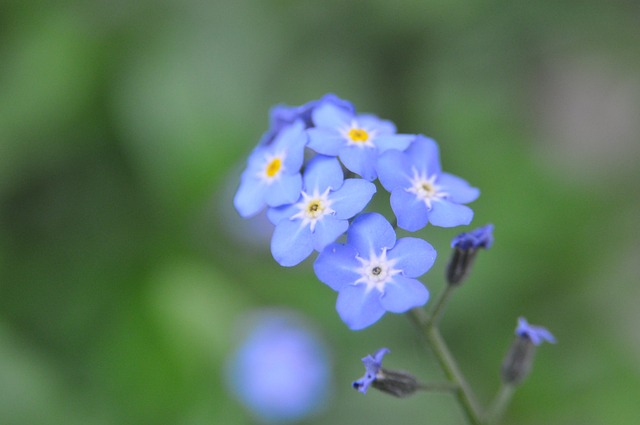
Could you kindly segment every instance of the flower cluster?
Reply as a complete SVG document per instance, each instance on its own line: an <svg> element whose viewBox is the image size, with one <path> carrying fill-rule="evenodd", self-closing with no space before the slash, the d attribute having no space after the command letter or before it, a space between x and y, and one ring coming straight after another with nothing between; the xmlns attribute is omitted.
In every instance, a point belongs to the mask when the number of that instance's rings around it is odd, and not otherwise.
<svg viewBox="0 0 640 425"><path fill-rule="evenodd" d="M353 330L362 329L378 321L385 312L401 313L426 303L430 292L416 279L432 267L437 253L427 241L411 237L397 239L394 227L382 214L363 212L380 187L387 191L397 227L413 233L430 224L441 227L452 227L470 224L474 213L466 204L478 198L479 191L461 178L441 171L438 144L426 136L398 133L394 123L369 114L358 114L350 102L329 93L322 98L297 107L278 105L271 110L269 128L249 157L233 204L242 217L252 217L267 207L267 215L275 227L271 241L271 254L280 265L290 267L299 264L315 252L319 253L313 267L319 280L338 292L337 311L344 322ZM346 233L346 243L335 242Z"/></svg>

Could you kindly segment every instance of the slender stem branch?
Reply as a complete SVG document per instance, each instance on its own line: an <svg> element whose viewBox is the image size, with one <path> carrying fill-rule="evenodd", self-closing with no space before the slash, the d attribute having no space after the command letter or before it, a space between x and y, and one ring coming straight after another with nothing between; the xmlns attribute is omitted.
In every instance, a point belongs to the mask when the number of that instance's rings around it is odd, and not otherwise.
<svg viewBox="0 0 640 425"><path fill-rule="evenodd" d="M418 383L418 389L422 391L429 392L453 392L457 391L458 387L454 384L450 382L443 382L439 383Z"/></svg>
<svg viewBox="0 0 640 425"><path fill-rule="evenodd" d="M426 322L423 326L426 328L436 326L443 313L448 301L453 293L456 286L452 285L446 285L445 289L441 292L434 306L430 316Z"/></svg>
<svg viewBox="0 0 640 425"><path fill-rule="evenodd" d="M409 315L414 322L420 329L424 337L434 353L440 365L450 382L456 386L455 394L470 424L475 425L481 425L480 413L480 409L474 395L440 333L438 329L434 325L433 316L427 317L423 309L412 309Z"/></svg>
<svg viewBox="0 0 640 425"><path fill-rule="evenodd" d="M485 422L489 424L497 424L502 417L515 391L515 387L512 385L504 383L501 383L500 388L489 409L485 419Z"/></svg>

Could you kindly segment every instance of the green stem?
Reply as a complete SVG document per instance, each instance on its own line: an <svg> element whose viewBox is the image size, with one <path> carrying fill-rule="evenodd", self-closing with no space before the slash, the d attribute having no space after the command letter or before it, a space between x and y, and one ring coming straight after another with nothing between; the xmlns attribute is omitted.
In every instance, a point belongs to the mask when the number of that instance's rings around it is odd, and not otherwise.
<svg viewBox="0 0 640 425"><path fill-rule="evenodd" d="M480 411L474 395L447 346L439 331L434 325L433 315L427 318L423 309L414 309L410 311L410 316L419 328L427 342L430 346L449 381L455 385L455 395L469 423L473 425L481 425Z"/></svg>
<svg viewBox="0 0 640 425"><path fill-rule="evenodd" d="M446 285L445 289L441 292L434 306L430 316L423 325L425 328L437 326L438 322L439 321L450 298L453 292L456 287L452 285Z"/></svg>
<svg viewBox="0 0 640 425"><path fill-rule="evenodd" d="M495 398L492 403L487 415L486 416L486 423L491 424L497 424L502 417L515 391L515 387L512 385L504 383L501 383L501 386Z"/></svg>

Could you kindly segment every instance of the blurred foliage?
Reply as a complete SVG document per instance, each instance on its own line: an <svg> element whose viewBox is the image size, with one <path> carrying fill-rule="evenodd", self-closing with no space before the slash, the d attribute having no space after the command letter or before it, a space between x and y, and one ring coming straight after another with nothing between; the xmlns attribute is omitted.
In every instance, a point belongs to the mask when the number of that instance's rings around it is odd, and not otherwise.
<svg viewBox="0 0 640 425"><path fill-rule="evenodd" d="M5 1L0 4L0 423L9 425L154 423L159 424L251 423L251 419L228 394L220 377L233 340L233 323L251 308L278 304L303 311L320 328L333 351L337 386L328 412L309 421L314 424L461 423L462 416L448 396L430 395L399 401L372 392L363 398L348 385L363 372L359 359L383 345L390 347L389 367L411 370L425 378L439 379L431 357L425 355L405 317L390 315L363 332L349 332L334 312L335 293L314 279L309 261L294 269L279 269L268 253L268 236L260 219L242 221L232 210L231 201L245 157L266 127L268 108L275 103L301 104L330 91L354 102L357 108L395 121L403 132L422 132L440 141L444 167L482 189L482 196L473 204L476 224L495 223L495 247L480 254L472 277L456 296L443 320L443 332L483 402L497 389L499 365L520 314L551 329L560 344L541 348L531 377L517 394L504 423L589 424L634 423L639 416L640 378L639 248L640 72L640 7L633 1L380 1L120 1ZM461 230L427 228L421 232L439 251L439 260L424 280L433 293L439 292L450 239Z"/></svg>

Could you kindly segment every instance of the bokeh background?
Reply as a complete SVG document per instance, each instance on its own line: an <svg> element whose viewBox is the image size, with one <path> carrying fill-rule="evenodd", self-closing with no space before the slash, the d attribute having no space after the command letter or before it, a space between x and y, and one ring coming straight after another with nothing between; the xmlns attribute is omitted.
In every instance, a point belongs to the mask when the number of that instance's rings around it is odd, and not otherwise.
<svg viewBox="0 0 640 425"><path fill-rule="evenodd" d="M236 344L237 323L257 308L280 306L299 311L322 337L331 354L333 388L324 410L303 422L309 424L464 423L459 409L447 395L421 395L401 401L373 391L364 396L349 387L364 372L360 358L384 345L392 350L384 365L411 371L426 381L442 378L404 315L388 315L366 331L350 332L334 312L335 294L314 278L309 261L293 269L279 268L268 253L268 229L260 219L243 221L230 206L246 156L267 127L268 109L275 103L301 104L331 92L354 102L358 110L393 120L402 132L426 134L439 140L444 168L481 188L474 224L495 223L495 246L479 255L472 277L452 300L441 325L443 333L482 402L489 402L498 386L498 369L520 314L551 329L560 343L540 347L532 376L517 393L504 421L508 424L632 424L640 418L640 255L638 213L640 206L640 3L633 1L416 0L392 1L109 0L77 1L3 0L0 4L0 423L10 425L73 424L252 424L256 421L227 389L224 370ZM436 266L422 279L434 294L441 290L450 239L463 229L426 228L421 234L439 250Z"/></svg>

